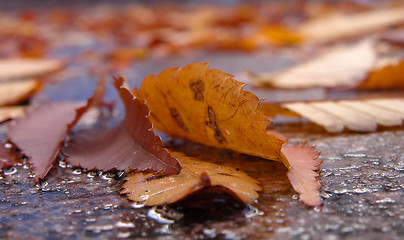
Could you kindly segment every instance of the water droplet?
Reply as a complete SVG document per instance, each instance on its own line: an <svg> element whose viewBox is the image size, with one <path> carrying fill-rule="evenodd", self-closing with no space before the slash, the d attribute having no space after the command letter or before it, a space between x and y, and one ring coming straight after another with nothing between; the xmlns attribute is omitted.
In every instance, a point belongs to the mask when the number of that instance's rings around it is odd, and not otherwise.
<svg viewBox="0 0 404 240"><path fill-rule="evenodd" d="M131 234L130 232L120 232L117 234L117 238L123 239L128 238L132 235Z"/></svg>
<svg viewBox="0 0 404 240"><path fill-rule="evenodd" d="M145 206L146 202L146 201L142 202L134 202L131 206L131 207L136 209L141 208L143 208Z"/></svg>
<svg viewBox="0 0 404 240"><path fill-rule="evenodd" d="M115 226L119 228L133 228L135 227L134 223L130 222L124 222L120 221L116 223Z"/></svg>
<svg viewBox="0 0 404 240"><path fill-rule="evenodd" d="M148 217L155 220L160 223L165 224L173 224L175 221L171 219L167 218L160 213L155 210L158 208L154 207L150 209L149 210L147 214Z"/></svg>
<svg viewBox="0 0 404 240"><path fill-rule="evenodd" d="M205 235L210 238L215 238L217 234L216 235L216 230L214 229L204 229L203 231L204 235Z"/></svg>
<svg viewBox="0 0 404 240"><path fill-rule="evenodd" d="M98 177L99 171L95 170L92 170L87 173L87 177L92 178L96 177L97 175Z"/></svg>
<svg viewBox="0 0 404 240"><path fill-rule="evenodd" d="M72 172L72 174L77 175L79 175L83 173L83 169L81 168L74 168Z"/></svg>
<svg viewBox="0 0 404 240"><path fill-rule="evenodd" d="M8 168L4 168L3 170L3 174L6 175L11 175L17 173L17 169L14 167L10 167Z"/></svg>
<svg viewBox="0 0 404 240"><path fill-rule="evenodd" d="M347 153L342 156L347 157L362 158L367 157L367 155L363 153Z"/></svg>
<svg viewBox="0 0 404 240"><path fill-rule="evenodd" d="M116 174L115 179L118 180L123 179L121 178L125 177L125 172L123 171L118 171Z"/></svg>
<svg viewBox="0 0 404 240"><path fill-rule="evenodd" d="M244 210L243 209L243 214L244 214L246 218L252 218L252 217L260 215L260 216L264 215L264 212L260 211L256 208L248 204Z"/></svg>
<svg viewBox="0 0 404 240"><path fill-rule="evenodd" d="M13 148L13 145L11 143L6 142L6 144L5 142L3 146L5 147L3 148L9 149Z"/></svg>
<svg viewBox="0 0 404 240"><path fill-rule="evenodd" d="M111 209L115 206L112 204L107 204L103 206L103 209L107 210L110 209Z"/></svg>
<svg viewBox="0 0 404 240"><path fill-rule="evenodd" d="M100 175L101 179L106 180L110 180L114 178L115 178L116 175L115 172L111 171L106 171L108 172L105 172Z"/></svg>
<svg viewBox="0 0 404 240"><path fill-rule="evenodd" d="M387 197L376 201L376 203L394 203L395 201L389 197Z"/></svg>
<svg viewBox="0 0 404 240"><path fill-rule="evenodd" d="M60 160L59 163L59 167L64 168L68 167L67 166L67 162L63 160Z"/></svg>

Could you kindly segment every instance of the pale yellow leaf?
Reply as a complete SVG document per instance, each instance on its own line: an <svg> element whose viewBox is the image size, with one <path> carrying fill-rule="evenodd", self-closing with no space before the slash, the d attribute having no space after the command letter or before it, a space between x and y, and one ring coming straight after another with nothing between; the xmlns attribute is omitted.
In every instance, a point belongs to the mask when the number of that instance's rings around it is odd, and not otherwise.
<svg viewBox="0 0 404 240"><path fill-rule="evenodd" d="M363 34L370 33L374 31L389 27L390 26L404 22L404 7L389 9L383 9L364 13L350 14L343 14L333 15L322 18L312 20L305 23L297 31L309 41L316 42L328 42L337 40L342 38L356 36Z"/></svg>
<svg viewBox="0 0 404 240"><path fill-rule="evenodd" d="M8 80L13 79L21 79L39 76L59 70L63 67L63 63L59 60L45 59L40 59L10 58L8 59L0 59L0 81Z"/></svg>
<svg viewBox="0 0 404 240"><path fill-rule="evenodd" d="M0 83L0 106L11 105L16 104L27 99L29 96L39 90L41 86L41 84L39 81L30 79L32 80L16 81Z"/></svg>
<svg viewBox="0 0 404 240"><path fill-rule="evenodd" d="M292 102L280 104L280 106L291 111L296 113L312 122L322 126L329 132L341 132L346 128L353 131L366 132L375 131L378 125L389 127L402 125L404 118L404 98L378 98L376 99L348 100L330 101L330 100L307 102ZM279 112L281 114L286 111L283 110ZM287 116L291 116L289 112ZM263 103L262 105L267 105Z"/></svg>
<svg viewBox="0 0 404 240"><path fill-rule="evenodd" d="M267 75L261 75L252 80L258 83L273 86L271 87L290 89L316 87L344 87L353 86L359 84L373 68L376 63L376 52L374 49L374 42L368 39L357 43L353 45L343 46L338 46L311 60L288 69L283 70Z"/></svg>

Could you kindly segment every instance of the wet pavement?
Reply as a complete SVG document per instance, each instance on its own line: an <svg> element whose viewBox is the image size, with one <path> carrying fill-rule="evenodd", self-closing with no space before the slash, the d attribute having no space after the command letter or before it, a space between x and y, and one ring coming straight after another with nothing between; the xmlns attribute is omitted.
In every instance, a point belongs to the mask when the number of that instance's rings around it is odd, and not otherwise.
<svg viewBox="0 0 404 240"><path fill-rule="evenodd" d="M123 177L118 173L87 172L81 169L71 168L62 160L47 181L38 186L33 184L33 179L26 164L2 170L0 180L0 239L81 239L127 239L144 238L167 239L328 239L400 239L404 234L404 132L403 128L381 129L374 133L361 133L345 132L341 134L328 134L319 127L305 121L299 121L286 124L275 124L274 128L284 133L291 143L302 143L307 140L309 145L316 145L324 160L320 177L323 206L309 209L299 201L286 176L286 170L282 164L248 156L189 143L176 142L166 138L166 145L204 160L239 168L260 181L263 188L257 204L243 209L230 205L226 207L212 205L210 210L171 208L140 208L119 194ZM34 98L32 102L59 101L73 99L83 100L90 95L95 84L97 77L86 75L48 85L39 95ZM127 73L129 81L135 87L144 76L187 61L183 58L182 62L170 61L161 61L159 66L146 62L136 65ZM272 94L268 90L256 89L256 94L284 98L296 96L293 94ZM328 94L321 90L312 90L308 92L296 92L301 97L313 97L313 92L320 98ZM222 57L212 63L214 68L226 68ZM113 89L108 88L107 99L115 99L116 95ZM1 125L0 131L4 134L5 126ZM200 60L192 58L189 62ZM231 73L235 71L224 69Z"/></svg>
<svg viewBox="0 0 404 240"><path fill-rule="evenodd" d="M324 160L321 175L323 206L309 209L298 200L285 175L286 169L279 163L188 143L175 144L174 148L181 149L187 154L201 157L205 160L239 168L260 181L264 189L255 205L241 210L231 206L226 209L206 211L174 208L167 209L140 208L118 194L123 179L116 173L87 172L69 167L62 161L47 181L38 186L34 185L27 166L23 164L14 168L2 170L0 182L0 210L0 239L7 239L83 239L129 239L145 237L160 239L259 239L267 238L284 239L400 239L404 232L403 226L404 218L404 130L392 130L366 134L358 134L348 133L340 135L296 133L290 142L299 143L308 138L310 144L316 144Z"/></svg>
<svg viewBox="0 0 404 240"><path fill-rule="evenodd" d="M117 172L87 172L81 169L73 168L61 160L48 179L40 185L35 185L26 162L12 168L4 169L0 172L0 239L213 239L402 239L404 232L404 127L381 129L373 133L361 133L345 132L341 134L329 134L319 127L305 121L293 121L288 124L275 124L274 128L285 134L291 143L303 143L307 141L309 145L316 145L324 160L320 177L323 206L310 208L301 203L286 176L286 169L282 164L223 150L219 150L195 144L179 142L164 138L167 146L208 161L238 168L259 180L263 189L256 205L240 208L237 204L221 205L213 204L207 209L192 209L175 206L167 208L140 208L119 194L124 176ZM150 59L134 63L132 67L119 72L128 79L132 87L140 85L142 79L149 74L157 73L168 67L181 66L198 61L211 61L211 67L220 69L236 76L235 79L243 80L243 71L267 72L290 65L294 61L288 55L231 53L214 54L163 59ZM67 71L50 77L55 83L46 85L42 92L30 101L35 104L51 101L84 100L91 95L98 77L80 63L69 65ZM403 92L360 92L329 92L322 89L295 91L270 90L247 87L261 98L274 101L388 95L397 95ZM106 95L107 100L118 100L117 95L110 85ZM0 140L4 140L5 124L0 126ZM118 102L116 116L123 111ZM49 54L59 55L71 48Z"/></svg>

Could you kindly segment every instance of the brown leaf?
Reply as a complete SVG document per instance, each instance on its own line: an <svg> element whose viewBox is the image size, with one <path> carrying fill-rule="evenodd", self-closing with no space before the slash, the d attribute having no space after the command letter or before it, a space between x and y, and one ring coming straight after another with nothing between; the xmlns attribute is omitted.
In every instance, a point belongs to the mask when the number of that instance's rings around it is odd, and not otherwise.
<svg viewBox="0 0 404 240"><path fill-rule="evenodd" d="M165 176L161 176L161 174L149 173L133 173L127 176L121 194L128 194L129 199L146 206L153 206L157 205L170 204L181 200L204 189L222 187L221 190L226 191L242 201L248 203L252 203L258 196L257 192L262 190L257 181L253 179L246 174L233 168L200 161L177 152L171 153L178 158L182 166L181 172L177 175Z"/></svg>
<svg viewBox="0 0 404 240"><path fill-rule="evenodd" d="M317 160L320 154L320 152L314 150L315 147L293 146L288 147L283 147L282 151L290 163L290 167L287 175L293 187L300 195L300 199L305 203L310 206L317 206L321 204L321 198L318 191L321 186L317 178L319 176L317 171L318 171L323 160Z"/></svg>
<svg viewBox="0 0 404 240"><path fill-rule="evenodd" d="M20 154L17 153L15 147L11 144L7 142L5 142L0 144L0 169L13 166L15 164L20 161L19 160Z"/></svg>
<svg viewBox="0 0 404 240"><path fill-rule="evenodd" d="M369 12L346 15L328 15L325 17L306 22L300 27L301 28L297 31L309 41L318 42L328 42L347 37L357 36L362 34L371 33L378 30L404 22L404 9L402 6L397 8L376 10Z"/></svg>
<svg viewBox="0 0 404 240"><path fill-rule="evenodd" d="M77 122L88 108L95 103L92 99L99 99L98 94L103 94L104 82L101 80L96 89L93 97L89 98L85 106L79 102L67 102L51 103L27 110L24 117L18 118L11 123L8 128L7 135L11 142L21 149L23 153L29 157L29 161L33 168L32 170L35 175L35 181L39 181L39 179L44 179L51 168L56 158L60 151L61 145L70 130Z"/></svg>
<svg viewBox="0 0 404 240"><path fill-rule="evenodd" d="M73 139L62 151L68 156L67 161L72 164L80 166L87 169L95 169L106 170L115 169L127 171L133 170L144 171L162 172L166 174L175 174L179 172L180 166L177 160L169 154L167 150L163 147L161 138L153 133L153 127L149 119L149 111L145 104L134 97L127 86L127 82L122 78L117 78L115 81L115 86L121 97L124 103L126 114L124 120L114 129L98 135L80 139Z"/></svg>
<svg viewBox="0 0 404 240"><path fill-rule="evenodd" d="M179 68L170 68L163 71L157 76L149 76L143 82L140 90L135 89L133 94L140 99L144 99L151 111L150 119L157 129L169 135L216 147L230 149L240 152L282 162L287 166L289 165L280 150L286 139L283 136L265 133L267 127L271 122L260 112L256 110L259 100L255 95L248 91L242 90L244 84L233 79L231 75L216 69L208 70L208 63L195 63L187 66L183 69Z"/></svg>
<svg viewBox="0 0 404 240"><path fill-rule="evenodd" d="M32 94L36 92L41 88L41 84L39 81L33 80L23 80L25 81L20 81L0 83L0 106L11 105L17 104L29 98Z"/></svg>
<svg viewBox="0 0 404 240"><path fill-rule="evenodd" d="M33 167L32 171L35 175L35 181L43 179L51 168L56 158L59 153L60 147L66 136L69 129L68 124L72 123L75 119L75 109L79 108L83 104L78 102L64 102L62 103L51 103L35 108L27 110L24 117L17 119L9 125L7 133L8 138L21 149L24 154L31 158L29 160Z"/></svg>
<svg viewBox="0 0 404 240"><path fill-rule="evenodd" d="M34 59L14 58L9 59L0 59L0 81L8 80L13 79L21 79L39 76L50 73L60 70L63 66L62 62L58 60L42 59Z"/></svg>

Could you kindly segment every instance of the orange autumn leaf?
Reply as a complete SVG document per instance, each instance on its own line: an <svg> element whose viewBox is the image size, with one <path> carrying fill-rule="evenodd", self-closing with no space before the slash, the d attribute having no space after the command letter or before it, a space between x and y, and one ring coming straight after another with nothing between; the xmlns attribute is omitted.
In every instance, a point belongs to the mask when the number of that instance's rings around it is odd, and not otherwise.
<svg viewBox="0 0 404 240"><path fill-rule="evenodd" d="M272 131L267 131L267 127L271 123L257 108L259 101L257 97L250 92L243 90L244 84L232 79L232 76L217 69L208 70L208 63L195 63L187 66L183 69L179 68L169 68L160 73L157 77L153 75L148 77L144 80L140 89L135 89L134 93L138 98L146 100L147 105L151 110L150 118L157 129L171 136L185 139L211 146L229 149L242 153L282 162L292 173L288 177L292 176L291 183L296 190L308 199L307 205L318 205L319 201L317 173L312 172L318 165L316 159L317 155L305 155L300 158L295 158L289 161L281 150L287 139L279 133ZM299 187L303 184L311 185L305 188ZM296 181L292 180L303 176L305 177ZM307 150L295 150L298 152ZM305 168L299 168L304 164Z"/></svg>
<svg viewBox="0 0 404 240"><path fill-rule="evenodd" d="M362 89L394 89L399 88L404 89L404 59L396 61L390 61L386 62L383 66L370 72L365 80L359 84L357 88Z"/></svg>
<svg viewBox="0 0 404 240"><path fill-rule="evenodd" d="M120 194L128 194L129 199L145 206L153 206L173 203L183 199L202 190L214 188L219 191L228 193L232 195L243 202L250 203L259 197L257 192L262 190L257 181L246 174L233 168L205 162L197 160L180 153L170 151L170 153L178 159L182 166L181 172L177 175L161 176L161 173L132 173L126 177L126 181Z"/></svg>
<svg viewBox="0 0 404 240"><path fill-rule="evenodd" d="M242 90L245 84L232 79L231 75L216 69L207 70L209 63L195 63L182 68L170 68L163 71L157 76L151 75L144 80L140 89L135 89L134 94L137 98L144 99L151 112L150 118L156 128L169 135L216 147L229 149L251 155L282 162L289 168L289 164L280 150L286 139L279 134L270 134L265 131L271 122L257 109L259 101L258 97L248 91Z"/></svg>

